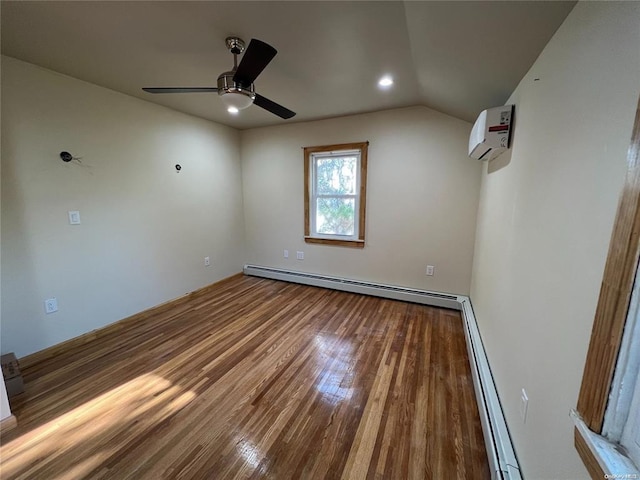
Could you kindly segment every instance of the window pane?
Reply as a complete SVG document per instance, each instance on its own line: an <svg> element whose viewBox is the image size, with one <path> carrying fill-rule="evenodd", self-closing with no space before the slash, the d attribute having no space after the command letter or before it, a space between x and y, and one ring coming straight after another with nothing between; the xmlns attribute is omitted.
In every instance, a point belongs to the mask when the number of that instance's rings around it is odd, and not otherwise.
<svg viewBox="0 0 640 480"><path fill-rule="evenodd" d="M357 158L353 156L347 157L338 157L320 158L316 159L316 192L320 195L343 194L356 194L356 176Z"/></svg>
<svg viewBox="0 0 640 480"><path fill-rule="evenodd" d="M317 233L322 234L330 234L351 236L355 234L355 199L351 198L317 198L315 223Z"/></svg>

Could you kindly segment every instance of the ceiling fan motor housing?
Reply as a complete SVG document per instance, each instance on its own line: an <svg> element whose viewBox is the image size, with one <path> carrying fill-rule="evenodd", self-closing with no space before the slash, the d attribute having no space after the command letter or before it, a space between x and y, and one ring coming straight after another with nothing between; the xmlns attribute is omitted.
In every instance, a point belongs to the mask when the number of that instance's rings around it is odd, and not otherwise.
<svg viewBox="0 0 640 480"><path fill-rule="evenodd" d="M232 71L221 73L217 80L218 94L222 96L226 94L232 93L245 95L253 101L256 95L255 88L253 83L247 86L234 82L233 78L236 72Z"/></svg>

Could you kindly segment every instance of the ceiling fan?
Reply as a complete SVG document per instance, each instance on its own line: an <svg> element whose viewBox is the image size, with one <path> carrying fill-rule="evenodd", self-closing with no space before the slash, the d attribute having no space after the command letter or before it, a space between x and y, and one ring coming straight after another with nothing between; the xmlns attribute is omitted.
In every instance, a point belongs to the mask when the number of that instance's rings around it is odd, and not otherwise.
<svg viewBox="0 0 640 480"><path fill-rule="evenodd" d="M294 112L278 104L255 92L254 81L274 57L277 53L276 49L266 43L256 39L251 40L239 64L237 62L237 56L245 51L245 42L237 37L227 37L226 46L233 55L234 59L234 65L232 70L220 74L217 80L217 87L144 87L144 91L152 94L217 92L230 113L235 113L254 104L284 119L288 119L295 116Z"/></svg>

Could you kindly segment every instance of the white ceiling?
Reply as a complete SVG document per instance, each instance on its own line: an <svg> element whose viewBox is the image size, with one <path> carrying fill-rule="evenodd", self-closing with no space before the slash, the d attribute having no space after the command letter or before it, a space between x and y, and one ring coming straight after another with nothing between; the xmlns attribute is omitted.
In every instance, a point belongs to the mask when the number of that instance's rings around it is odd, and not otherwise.
<svg viewBox="0 0 640 480"><path fill-rule="evenodd" d="M325 118L412 105L424 105L471 122L482 109L503 104L576 2L550 1L443 1L299 1L218 2L156 1L152 2L50 1L39 2L1 1L1 53L102 86L240 129ZM215 93L153 95L141 91L142 86L216 86L217 75L232 68L233 60L223 41L230 35L238 35L247 42L254 37L273 45L279 53L255 82L258 93L298 113L292 120L283 120L255 106L231 116ZM391 74L396 81L392 89L381 92L376 81L383 74Z"/></svg>

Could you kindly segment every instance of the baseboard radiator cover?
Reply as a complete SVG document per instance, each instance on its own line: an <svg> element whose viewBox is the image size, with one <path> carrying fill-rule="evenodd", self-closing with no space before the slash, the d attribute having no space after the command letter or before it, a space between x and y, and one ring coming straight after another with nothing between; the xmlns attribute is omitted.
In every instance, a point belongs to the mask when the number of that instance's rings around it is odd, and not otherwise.
<svg viewBox="0 0 640 480"><path fill-rule="evenodd" d="M461 297L461 310L464 323L467 348L478 406L484 435L487 453L491 469L492 479L505 480L522 480L522 476L508 430L504 415L481 338L471 303L469 297Z"/></svg>
<svg viewBox="0 0 640 480"><path fill-rule="evenodd" d="M246 275L256 276L302 284L380 297L453 309L460 310L460 303L457 295L408 288L336 277L253 265L245 265L243 270Z"/></svg>
<svg viewBox="0 0 640 480"><path fill-rule="evenodd" d="M488 458L491 470L492 480L522 480L520 469L511 441L502 409L479 332L471 303L467 296L463 296L349 279L254 265L245 265L243 270L246 275L261 277L326 288L452 309L461 311L465 329L465 336L477 402L481 420Z"/></svg>

